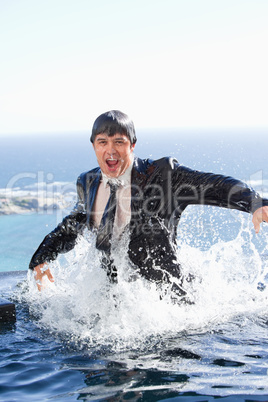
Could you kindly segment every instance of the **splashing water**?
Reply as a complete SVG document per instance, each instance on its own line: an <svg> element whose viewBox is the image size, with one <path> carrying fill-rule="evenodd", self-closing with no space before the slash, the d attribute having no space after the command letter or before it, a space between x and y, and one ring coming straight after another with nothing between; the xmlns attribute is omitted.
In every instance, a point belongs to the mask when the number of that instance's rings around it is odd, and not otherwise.
<svg viewBox="0 0 268 402"><path fill-rule="evenodd" d="M191 282L185 282L185 287L194 304L173 304L168 295L161 300L156 285L138 277L133 281L133 269L128 265L125 253L126 247L121 247L121 252L116 255L115 263L118 270L118 284L110 284L104 269L100 269L100 254L95 248L95 236L89 232L80 238L74 250L63 256L59 257L57 261L49 264L55 280L54 284L48 283L44 291L38 293L32 273L28 273L28 283L24 285L20 296L23 301L27 301L31 314L36 317L38 325L52 333L65 338L67 342L86 347L110 347L117 351L128 349L143 345L153 337L169 337L185 331L201 331L225 322L231 322L233 318L241 315L250 316L266 314L268 291L266 286L268 279L267 237L260 253L252 240L252 231L243 220L239 222L238 234L231 240L218 239L206 249L198 248L193 244L189 244L187 239L179 238L178 256L185 276L191 273L196 278ZM182 235L184 229L182 222Z"/></svg>

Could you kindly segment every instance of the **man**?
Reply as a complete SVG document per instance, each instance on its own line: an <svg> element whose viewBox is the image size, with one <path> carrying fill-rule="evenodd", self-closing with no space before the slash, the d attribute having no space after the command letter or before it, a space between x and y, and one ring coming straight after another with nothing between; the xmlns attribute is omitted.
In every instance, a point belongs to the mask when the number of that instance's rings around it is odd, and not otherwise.
<svg viewBox="0 0 268 402"><path fill-rule="evenodd" d="M43 241L32 258L30 266L34 271L38 289L42 289L44 277L54 281L47 264L57 258L58 253L67 252L75 246L78 236L83 234L85 227L96 232L96 246L100 251L102 263L111 281L117 282L117 274L113 254L119 240L123 235L128 237L128 253L129 263L135 272L150 281L154 281L160 285L164 283L170 285L171 291L182 299L186 293L183 287L183 279L176 255L177 226L182 213L187 206L193 204L202 204L235 209L253 214L253 222L255 230L258 234L262 220L268 222L268 199L263 199L245 184L233 178L215 174L196 171L182 166L173 158L164 157L158 160L142 160L133 156L136 140L136 136L133 122L122 112L113 110L99 116L93 126L91 140L99 166L91 171L81 174L77 181L78 202L75 208Z"/></svg>

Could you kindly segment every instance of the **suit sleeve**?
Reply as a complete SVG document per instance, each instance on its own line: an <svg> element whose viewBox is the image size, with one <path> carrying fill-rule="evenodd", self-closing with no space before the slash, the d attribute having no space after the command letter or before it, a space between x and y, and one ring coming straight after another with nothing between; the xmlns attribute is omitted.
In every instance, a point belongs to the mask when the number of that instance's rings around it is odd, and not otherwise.
<svg viewBox="0 0 268 402"><path fill-rule="evenodd" d="M173 173L172 184L175 201L178 207L182 210L188 205L199 204L215 206L226 208L234 209L245 212L252 213L261 207L268 204L268 199L263 198L245 183L231 177L218 174L206 173L190 169L180 165L175 161L173 161Z"/></svg>
<svg viewBox="0 0 268 402"><path fill-rule="evenodd" d="M59 253L64 253L70 251L76 244L77 237L84 229L86 222L86 214L84 206L84 197L83 187L79 178L77 182L77 188L78 200L76 205L72 212L67 216L63 220L53 231L46 236L34 254L29 265L29 269L34 269L37 265L55 260Z"/></svg>

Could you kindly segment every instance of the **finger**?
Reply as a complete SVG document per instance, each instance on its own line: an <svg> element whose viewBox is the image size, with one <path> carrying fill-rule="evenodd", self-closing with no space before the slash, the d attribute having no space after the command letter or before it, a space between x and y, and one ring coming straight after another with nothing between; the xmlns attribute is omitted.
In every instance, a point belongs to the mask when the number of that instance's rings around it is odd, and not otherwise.
<svg viewBox="0 0 268 402"><path fill-rule="evenodd" d="M40 292L42 289L42 284L40 280L38 280L40 279L36 280L37 287Z"/></svg>
<svg viewBox="0 0 268 402"><path fill-rule="evenodd" d="M47 269L46 272L46 274L48 278L51 282L54 282L54 278L50 271L50 269Z"/></svg>
<svg viewBox="0 0 268 402"><path fill-rule="evenodd" d="M40 273L38 269L38 268L37 266L34 270L33 275L34 273L34 278L39 291L41 290L41 286Z"/></svg>
<svg viewBox="0 0 268 402"><path fill-rule="evenodd" d="M260 224L258 220L257 219L253 219L255 220L252 220L254 227L256 235L258 232L259 234L260 228Z"/></svg>

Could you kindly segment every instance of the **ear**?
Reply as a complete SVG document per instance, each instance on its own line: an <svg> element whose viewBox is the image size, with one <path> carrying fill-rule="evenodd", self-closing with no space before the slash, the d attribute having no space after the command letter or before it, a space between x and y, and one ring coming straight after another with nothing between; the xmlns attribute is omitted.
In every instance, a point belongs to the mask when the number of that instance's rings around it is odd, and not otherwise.
<svg viewBox="0 0 268 402"><path fill-rule="evenodd" d="M133 152L133 151L135 147L135 143L133 143L133 145L132 143L130 148L132 152Z"/></svg>

